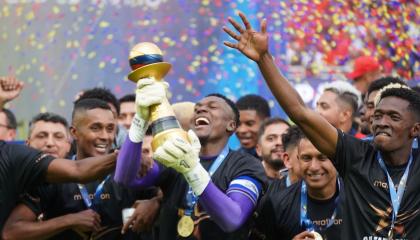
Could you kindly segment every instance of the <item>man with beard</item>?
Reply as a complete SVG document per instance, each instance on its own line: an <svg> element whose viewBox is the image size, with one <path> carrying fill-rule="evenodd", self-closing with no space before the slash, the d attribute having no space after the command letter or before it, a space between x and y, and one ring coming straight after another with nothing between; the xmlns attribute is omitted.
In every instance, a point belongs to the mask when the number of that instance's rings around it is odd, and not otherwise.
<svg viewBox="0 0 420 240"><path fill-rule="evenodd" d="M69 183L61 184L53 184L40 187L24 197L23 202L15 208L6 223L3 233L6 239L35 239L39 238L60 239L116 239L121 237L122 218L121 214L123 209L131 207L135 200L142 197L141 193L130 191L113 182L112 176L108 175L104 179L86 184ZM88 157L102 156L110 151L115 137L117 122L116 117L107 103L98 99L84 99L76 102L72 116L72 125L70 129L71 134L77 145L77 153L71 158L75 161ZM138 239L139 236L131 232L125 239ZM37 221L37 217L42 213L45 221Z"/></svg>
<svg viewBox="0 0 420 240"><path fill-rule="evenodd" d="M267 176L271 179L286 179L285 176L280 173L280 170L285 167L282 157L284 153L284 149L282 141L282 134L291 126L286 121L280 118L269 118L264 121L260 127L258 135L258 142L256 147L256 151L261 160Z"/></svg>
<svg viewBox="0 0 420 240"><path fill-rule="evenodd" d="M159 237L165 239L247 239L249 228L249 220L265 184L265 174L260 162L248 154L230 150L227 145L229 137L235 132L239 117L238 111L234 103L223 95L217 94L208 95L196 104L191 124L192 128L188 133L189 143L179 137L170 138L155 151L154 158L165 166L155 164L149 174L143 178L139 178L136 172L139 167L139 159L142 136L148 119L146 107L163 101L166 96L166 91L163 83L142 79L138 84L136 101L138 105L138 110L132 125L137 125L139 129L135 132L131 131L122 148L115 177L116 181L132 187L143 187L153 184L160 186L164 195L161 212Z"/></svg>
<svg viewBox="0 0 420 240"><path fill-rule="evenodd" d="M236 103L238 109L240 114L239 124L236 131L236 135L240 142L241 147L240 150L241 151L248 153L258 158L258 154L256 152L256 146L258 142L258 132L260 128L261 124L265 119L269 118L271 114L269 106L267 101L262 97L254 94L250 94L240 97Z"/></svg>
<svg viewBox="0 0 420 240"><path fill-rule="evenodd" d="M266 19L261 22L261 32L254 31L244 14L239 13L245 28L229 17L229 21L240 34L225 27L224 30L239 43L224 42L227 46L238 50L246 56L257 62L258 66L274 95L287 114L301 129L319 151L332 160L344 182L344 189L346 197L343 210L343 230L340 239L372 239L376 238L399 239L417 239L420 234L420 185L420 157L418 149L413 147L413 140L420 135L420 95L406 86L398 85L384 90L378 93L372 120L373 143L357 139L336 129L318 114L306 106L299 95L288 81L278 70L268 50L268 36Z"/></svg>

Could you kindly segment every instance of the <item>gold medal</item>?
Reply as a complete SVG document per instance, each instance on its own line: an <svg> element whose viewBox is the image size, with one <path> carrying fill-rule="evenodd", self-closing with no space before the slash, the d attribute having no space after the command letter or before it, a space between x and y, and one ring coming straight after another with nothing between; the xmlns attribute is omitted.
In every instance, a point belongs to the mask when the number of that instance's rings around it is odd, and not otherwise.
<svg viewBox="0 0 420 240"><path fill-rule="evenodd" d="M194 223L191 217L192 216L183 215L181 218L178 222L177 226L177 230L178 234L182 237L187 237L191 235L193 233L194 229Z"/></svg>
<svg viewBox="0 0 420 240"><path fill-rule="evenodd" d="M321 236L322 235L315 231L310 232L314 235L314 239L317 240L323 240L323 237Z"/></svg>

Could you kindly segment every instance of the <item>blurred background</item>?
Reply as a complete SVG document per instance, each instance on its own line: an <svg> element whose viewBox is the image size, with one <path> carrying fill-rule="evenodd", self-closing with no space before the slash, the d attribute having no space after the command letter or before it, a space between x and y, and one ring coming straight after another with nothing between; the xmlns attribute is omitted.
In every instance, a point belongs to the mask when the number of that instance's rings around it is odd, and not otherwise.
<svg viewBox="0 0 420 240"><path fill-rule="evenodd" d="M284 116L263 80L255 63L223 45L223 41L230 40L221 28L227 24L227 17L231 16L240 21L236 14L239 9L248 16L254 28L259 29L260 19L267 18L270 37L270 48L280 69L291 80L306 102L312 104L323 84L332 80L346 80L346 74L352 70L353 61L357 56L367 55L377 57L387 74L397 75L409 81L411 86L420 84L420 1L411 0L389 1L291 0L279 1L257 0L250 1L212 0L24 0L0 0L0 75L14 75L25 83L25 87L19 98L11 102L8 107L16 114L20 124L19 139L25 138L27 121L36 113L50 111L61 114L70 119L73 99L81 90L98 86L110 88L118 97L134 92L135 84L125 79L129 72L128 53L136 43L146 41L156 43L164 51L164 60L171 63L173 68L166 77L172 93L171 102L195 101L212 92L222 93L234 100L245 94L256 93L268 99L272 108L272 115Z"/></svg>

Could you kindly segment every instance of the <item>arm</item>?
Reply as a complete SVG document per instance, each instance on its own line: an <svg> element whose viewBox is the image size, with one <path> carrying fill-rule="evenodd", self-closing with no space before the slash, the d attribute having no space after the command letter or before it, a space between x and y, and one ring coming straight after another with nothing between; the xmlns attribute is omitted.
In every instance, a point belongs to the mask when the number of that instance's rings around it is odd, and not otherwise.
<svg viewBox="0 0 420 240"><path fill-rule="evenodd" d="M231 184L226 194L219 189L211 182L210 182L200 197L199 202L217 225L225 232L233 232L242 226L250 216L255 208L259 193L259 191L257 192L258 196L251 196L253 191L249 190L250 189L244 191L239 189Z"/></svg>
<svg viewBox="0 0 420 240"><path fill-rule="evenodd" d="M0 108L3 108L6 103L18 97L24 86L23 82L18 81L15 77L7 76L9 77L0 77Z"/></svg>
<svg viewBox="0 0 420 240"><path fill-rule="evenodd" d="M117 156L117 152L115 152L110 154L103 156L87 158L83 160L74 161L70 161L66 159L56 159L52 160L48 167L46 178L46 182L70 182L68 181L84 183L92 181L104 176L109 173L114 169L115 165L115 161Z"/></svg>
<svg viewBox="0 0 420 240"><path fill-rule="evenodd" d="M279 103L291 119L300 127L315 146L323 153L330 157L334 156L338 137L336 129L332 126L322 117L314 111L305 106L303 101L298 94L284 76L280 73L275 64L272 57L268 51L268 35L266 31L266 21L263 20L261 26L261 32L257 32L252 29L244 14L240 13L239 14L245 26L245 29L238 23L231 19L228 20L240 34L237 34L224 26L224 31L239 42L235 44L229 42L225 42L226 46L237 49L247 57L257 62L259 68L269 87Z"/></svg>
<svg viewBox="0 0 420 240"><path fill-rule="evenodd" d="M114 178L115 181L127 187L145 188L154 184L159 174L159 167L154 161L152 167L145 176L141 178L138 173L138 169L140 169L141 161L141 153L142 143L140 142L137 143L132 141L129 137L127 137L120 151L117 162L116 170Z"/></svg>
<svg viewBox="0 0 420 240"><path fill-rule="evenodd" d="M38 221L35 213L27 206L23 204L19 204L13 211L5 224L2 234L2 239L8 240L9 239L47 239L65 230L73 228L77 228L84 231L100 230L100 216L92 210L87 210L73 214L69 214L44 221Z"/></svg>

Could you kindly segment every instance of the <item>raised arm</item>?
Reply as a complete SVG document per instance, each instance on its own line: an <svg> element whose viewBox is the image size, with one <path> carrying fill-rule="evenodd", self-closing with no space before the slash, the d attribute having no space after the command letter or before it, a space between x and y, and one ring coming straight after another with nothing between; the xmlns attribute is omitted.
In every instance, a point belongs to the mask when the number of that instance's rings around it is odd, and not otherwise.
<svg viewBox="0 0 420 240"><path fill-rule="evenodd" d="M137 82L136 99L136 113L129 130L129 133L121 149L118 159L114 180L128 187L137 188L144 188L153 185L159 174L159 167L155 162L145 177L140 177L139 174L141 162L141 155L142 141L146 132L150 115L149 108L152 105L161 103L166 97L167 83L163 82L158 83L152 79L142 79Z"/></svg>
<svg viewBox="0 0 420 240"><path fill-rule="evenodd" d="M83 231L98 231L100 228L100 218L98 214L91 209L72 214L65 215L44 221L38 221L36 215L29 207L24 204L19 204L14 209L6 222L2 232L2 239L6 240L13 239L19 239L23 240L28 239L34 240L47 239L67 229L75 229Z"/></svg>
<svg viewBox="0 0 420 240"><path fill-rule="evenodd" d="M234 43L224 42L226 46L236 49L249 58L255 61L273 94L281 106L292 120L300 127L315 146L323 153L330 157L334 157L338 137L336 129L331 125L320 115L306 106L300 96L284 76L280 73L273 60L268 50L268 43L267 24L265 18L261 23L261 33L253 30L249 22L243 13L239 13L245 28L229 17L229 21L239 33L238 34L226 27L223 28L225 32L238 42Z"/></svg>
<svg viewBox="0 0 420 240"><path fill-rule="evenodd" d="M81 160L75 161L70 161L66 159L56 159L52 160L48 167L46 177L46 181L51 183L56 182L75 182L86 183L95 180L104 176L114 170L116 158L118 153L116 152L104 156L92 157Z"/></svg>

